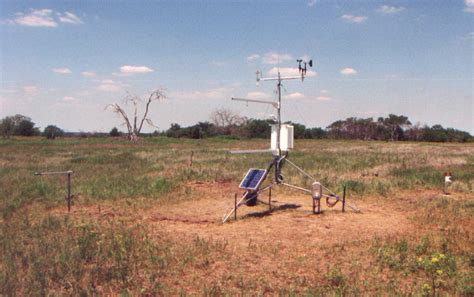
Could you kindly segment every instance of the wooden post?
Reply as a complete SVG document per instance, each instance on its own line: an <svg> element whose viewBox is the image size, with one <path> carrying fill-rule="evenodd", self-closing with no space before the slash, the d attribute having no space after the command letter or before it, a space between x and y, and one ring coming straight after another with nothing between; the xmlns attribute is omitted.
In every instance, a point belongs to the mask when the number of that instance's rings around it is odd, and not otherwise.
<svg viewBox="0 0 474 297"><path fill-rule="evenodd" d="M192 167L193 163L193 156L194 152L192 150L191 153L189 163L189 167Z"/></svg>
<svg viewBox="0 0 474 297"><path fill-rule="evenodd" d="M237 220L237 193L235 193L234 196L234 219Z"/></svg>
<svg viewBox="0 0 474 297"><path fill-rule="evenodd" d="M343 195L342 208L342 212L345 212L345 205L346 191L346 187L344 184L343 191Z"/></svg>
<svg viewBox="0 0 474 297"><path fill-rule="evenodd" d="M269 191L269 203L268 201L269 208L270 213L272 209L271 206L271 191L272 191L270 186Z"/></svg>
<svg viewBox="0 0 474 297"><path fill-rule="evenodd" d="M69 172L67 173L68 179L68 191L67 200L68 208L68 212L70 212L71 206L71 172Z"/></svg>

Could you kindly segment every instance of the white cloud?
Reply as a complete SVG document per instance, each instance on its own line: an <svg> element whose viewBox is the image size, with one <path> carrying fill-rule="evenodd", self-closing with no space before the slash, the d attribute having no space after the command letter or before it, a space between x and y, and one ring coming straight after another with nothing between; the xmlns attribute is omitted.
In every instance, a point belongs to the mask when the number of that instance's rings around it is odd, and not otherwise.
<svg viewBox="0 0 474 297"><path fill-rule="evenodd" d="M282 76L299 76L300 74L299 70L298 68L286 67L277 68L279 67L272 67L267 73L268 76L277 76L279 71ZM306 76L310 77L312 76L316 76L317 74L317 72L308 69L306 73Z"/></svg>
<svg viewBox="0 0 474 297"><path fill-rule="evenodd" d="M50 28L57 27L59 22L63 23L76 24L83 24L82 20L75 14L67 11L63 13L57 12L54 14L52 9L32 9L27 13L19 12L15 13L15 17L12 19L7 19L4 23L12 25L18 25L32 27L46 27Z"/></svg>
<svg viewBox="0 0 474 297"><path fill-rule="evenodd" d="M30 13L26 14L22 13L15 13L16 17L10 22L12 23L24 26L37 27L57 27L57 23L55 21L52 16L52 9L38 9L40 10L31 9Z"/></svg>
<svg viewBox="0 0 474 297"><path fill-rule="evenodd" d="M332 100L332 98L328 96L321 95L315 98L318 100L323 101L327 101Z"/></svg>
<svg viewBox="0 0 474 297"><path fill-rule="evenodd" d="M293 58L292 56L288 54L284 54L273 52L267 52L269 53L265 53L262 59L263 63L268 64L273 64L271 65L278 64L288 61L293 60Z"/></svg>
<svg viewBox="0 0 474 297"><path fill-rule="evenodd" d="M66 102L68 102L75 101L76 99L75 97L69 96L64 96L62 100Z"/></svg>
<svg viewBox="0 0 474 297"><path fill-rule="evenodd" d="M51 70L54 72L60 74L70 74L73 72L68 68L55 68Z"/></svg>
<svg viewBox="0 0 474 297"><path fill-rule="evenodd" d="M329 91L325 89L321 90L320 91L320 95L316 97L316 100L323 101L327 101L332 100L332 97L329 96Z"/></svg>
<svg viewBox="0 0 474 297"><path fill-rule="evenodd" d="M62 14L58 13L59 19L60 22L72 24L81 24L83 23L80 19L79 17L72 13L66 11L66 12Z"/></svg>
<svg viewBox="0 0 474 297"><path fill-rule="evenodd" d="M344 75L353 75L357 74L357 71L355 69L351 68L344 68L342 69L341 69L340 73Z"/></svg>
<svg viewBox="0 0 474 297"><path fill-rule="evenodd" d="M98 86L97 89L101 91L110 92L119 92L123 90L123 85L118 82L108 79L107 80L103 80Z"/></svg>
<svg viewBox="0 0 474 297"><path fill-rule="evenodd" d="M33 85L26 85L22 87L22 91L25 92L23 93L29 96L36 95L38 93L39 89L37 86Z"/></svg>
<svg viewBox="0 0 474 297"><path fill-rule="evenodd" d="M229 99L231 96L231 91L235 88L229 87L221 87L219 88L215 88L206 90L198 91L177 91L170 94L169 97L171 99L192 100L215 99Z"/></svg>
<svg viewBox="0 0 474 297"><path fill-rule="evenodd" d="M474 40L474 32L470 32L468 33L461 39L466 40L470 40L470 41Z"/></svg>
<svg viewBox="0 0 474 297"><path fill-rule="evenodd" d="M307 5L310 7L314 6L318 1L319 0L310 0Z"/></svg>
<svg viewBox="0 0 474 297"><path fill-rule="evenodd" d="M361 23L365 22L368 18L367 16L357 16L349 14L344 14L341 18L346 21L352 23Z"/></svg>
<svg viewBox="0 0 474 297"><path fill-rule="evenodd" d="M402 12L404 9L405 11L405 7L399 6L401 7L390 6L386 5L382 5L378 10L380 12L384 14L394 14Z"/></svg>
<svg viewBox="0 0 474 297"><path fill-rule="evenodd" d="M129 65L125 65L120 67L120 72L123 74L140 74L153 72L154 70L146 66L137 66Z"/></svg>
<svg viewBox="0 0 474 297"><path fill-rule="evenodd" d="M264 92L249 92L248 94L247 92L246 98L251 99L268 99L272 97L268 94Z"/></svg>
<svg viewBox="0 0 474 297"><path fill-rule="evenodd" d="M464 10L465 12L474 13L474 0L465 0L465 6Z"/></svg>
<svg viewBox="0 0 474 297"><path fill-rule="evenodd" d="M261 57L260 56L259 54L251 54L251 55L247 57L247 61L250 62L257 60Z"/></svg>
<svg viewBox="0 0 474 297"><path fill-rule="evenodd" d="M81 72L81 75L85 77L95 77L96 75L96 73L92 71L83 71L85 72Z"/></svg>
<svg viewBox="0 0 474 297"><path fill-rule="evenodd" d="M291 93L286 96L286 98L293 99L304 99L305 97L305 95L301 93L297 92L293 92L295 93Z"/></svg>

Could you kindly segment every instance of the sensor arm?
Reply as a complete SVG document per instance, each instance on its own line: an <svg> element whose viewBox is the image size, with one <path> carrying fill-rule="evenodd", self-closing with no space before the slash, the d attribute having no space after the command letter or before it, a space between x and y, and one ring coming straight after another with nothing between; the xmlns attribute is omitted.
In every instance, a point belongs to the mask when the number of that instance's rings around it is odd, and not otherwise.
<svg viewBox="0 0 474 297"><path fill-rule="evenodd" d="M282 80L286 80L301 79L301 76L283 76L279 78L278 77L264 78L259 78L258 81L271 81L280 80L278 79Z"/></svg>
<svg viewBox="0 0 474 297"><path fill-rule="evenodd" d="M273 106L274 108L278 108L278 102L269 101L265 100L248 99L242 98L236 98L232 97L231 100L237 101L250 102L258 103L269 104Z"/></svg>

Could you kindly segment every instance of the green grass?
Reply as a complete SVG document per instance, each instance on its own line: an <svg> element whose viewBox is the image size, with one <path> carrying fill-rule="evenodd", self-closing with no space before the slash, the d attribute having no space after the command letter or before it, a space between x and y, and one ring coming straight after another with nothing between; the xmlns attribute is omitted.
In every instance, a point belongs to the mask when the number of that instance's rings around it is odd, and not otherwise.
<svg viewBox="0 0 474 297"><path fill-rule="evenodd" d="M157 202L188 199L183 193L189 193L188 184L196 182L232 182L236 185L250 167L265 168L270 159L268 155L231 155L229 149L261 149L267 147L267 140L242 141L224 138L197 140L150 137L137 144L103 138L71 138L48 141L39 138L0 140L0 210L1 214L0 237L0 295L87 295L104 294L103 288L124 295L175 295L188 292L172 286L172 280L184 277L197 288L197 295L218 296L228 293L247 295L277 294L295 296L383 294L396 295L427 295L432 294L469 295L473 292L472 281L472 231L466 228L474 216L474 203L470 200L454 200L442 197L427 201L416 201L406 208L416 211L411 221L424 232L393 238L376 238L369 242L340 243L336 248L338 256L321 265L326 268L309 277L283 272L272 275L247 276L245 264L235 264L239 274L224 274L207 283L202 281L220 262L229 265L249 261L249 255L239 255L224 241L197 237L181 239L170 234L134 224L133 220L84 218L78 222L66 215L48 214L53 207L65 207L66 181L65 176L34 176L35 171L73 170L73 190L78 204L94 206L105 201L121 207L130 207L142 203L141 207ZM290 159L326 185L340 193L345 185L351 199L362 199L366 196L374 196L388 201L404 191L442 191L444 171L452 171L454 180L450 190L466 197L474 194L474 144L432 144L347 141L296 141L297 150L290 154ZM305 187L312 182L286 164L284 171L285 180ZM256 247L277 262L286 257L277 243L269 243L268 247ZM351 263L348 258L355 256L348 251L363 248L358 259L370 259L370 270L364 271L358 262ZM303 265L306 256L287 260ZM386 283L381 280L381 274L387 275L391 282ZM275 287L272 277L283 282ZM431 263L432 257L439 258L443 254L442 260ZM193 166L188 166L193 152Z"/></svg>

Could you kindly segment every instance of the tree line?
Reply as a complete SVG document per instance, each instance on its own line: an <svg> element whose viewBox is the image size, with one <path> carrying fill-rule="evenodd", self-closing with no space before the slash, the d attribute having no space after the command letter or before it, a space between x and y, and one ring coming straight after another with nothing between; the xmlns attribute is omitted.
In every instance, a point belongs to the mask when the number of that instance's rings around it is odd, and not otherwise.
<svg viewBox="0 0 474 297"><path fill-rule="evenodd" d="M18 115L8 116L0 120L0 135L4 138L9 138L12 136L38 136L42 135L49 139L53 139L64 135L64 131L61 129L53 125L49 125L41 132L39 128L35 127L35 123L28 117L23 115L17 114Z"/></svg>
<svg viewBox="0 0 474 297"><path fill-rule="evenodd" d="M370 118L361 118L351 117L344 120L335 121L324 129L319 127L310 128L300 123L285 122L294 126L294 135L295 139L341 139L364 140L399 141L457 142L474 142L474 137L467 132L451 128L445 128L440 125L429 126L417 124L413 125L407 116L390 114L388 117ZM200 122L194 125L186 127L181 127L178 123L171 124L171 127L162 134L171 137L178 138L183 137L196 139L217 136L224 136L238 138L266 138L270 137L271 129L270 125L275 124L274 120L249 119L237 116L230 111L222 110L214 112L211 116L211 122Z"/></svg>
<svg viewBox="0 0 474 297"><path fill-rule="evenodd" d="M364 140L399 141L459 142L474 142L474 137L467 132L451 128L445 128L440 125L431 126L414 124L406 116L391 114L387 117L371 118L361 118L351 117L344 120L335 121L324 129L318 127L310 128L300 123L286 122L294 126L294 135L296 139L341 139ZM264 120L241 117L228 110L216 110L211 114L210 121L200 122L191 126L183 127L176 123L171 124L170 128L162 132L157 131L147 134L141 132L140 136L155 136L160 135L175 138L188 138L199 139L211 137L248 138L270 138L271 125L276 123L272 120ZM28 116L19 115L8 116L0 120L0 134L4 139L13 136L43 136L49 139L65 136L80 136L85 137L94 136L129 137L127 133L122 133L115 127L108 133L66 133L56 125L49 125L41 131Z"/></svg>

